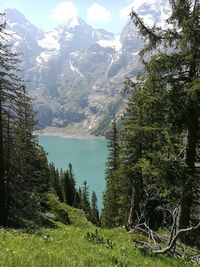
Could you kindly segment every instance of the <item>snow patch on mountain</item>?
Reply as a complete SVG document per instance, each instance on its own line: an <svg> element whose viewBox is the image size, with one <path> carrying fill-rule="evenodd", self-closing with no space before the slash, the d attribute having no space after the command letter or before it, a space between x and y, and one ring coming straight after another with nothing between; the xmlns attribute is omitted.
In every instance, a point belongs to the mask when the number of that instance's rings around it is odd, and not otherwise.
<svg viewBox="0 0 200 267"><path fill-rule="evenodd" d="M74 66L71 61L69 61L70 67L70 69L74 72L78 73L80 76L80 77L84 77L84 76L79 70L79 69Z"/></svg>
<svg viewBox="0 0 200 267"><path fill-rule="evenodd" d="M45 63L43 62L48 62L49 61L51 57L55 56L55 54L49 51L50 52L44 51L46 52L42 52L37 58L36 56L36 62L40 64Z"/></svg>
<svg viewBox="0 0 200 267"><path fill-rule="evenodd" d="M166 22L165 24L166 19L170 16L171 10L168 1L164 0L141 0L143 1L133 0L132 3L122 9L120 13L121 13L121 17L129 16L129 15L132 10L136 12L139 16L139 17L143 19L144 23L148 26L152 27L156 22L157 26L166 27Z"/></svg>
<svg viewBox="0 0 200 267"><path fill-rule="evenodd" d="M158 4L158 5L161 3L157 3L163 0L147 0L143 1L145 0L142 1L134 0L130 6L132 8L137 11L141 6L145 4L150 6L154 6Z"/></svg>
<svg viewBox="0 0 200 267"><path fill-rule="evenodd" d="M105 71L105 73L108 73L109 70L114 61L113 57L112 59L111 57L111 61L109 65Z"/></svg>
<svg viewBox="0 0 200 267"><path fill-rule="evenodd" d="M101 40L102 39L109 40L113 40L114 36L114 34L106 31L102 29L94 30L93 28L92 34L92 38L96 40L97 41Z"/></svg>
<svg viewBox="0 0 200 267"><path fill-rule="evenodd" d="M139 15L144 21L147 25L151 27L152 27L156 22L157 26L166 27L166 19L169 17L170 13L169 4L165 2L167 1L161 0L147 0L149 1L142 2L136 9L136 11Z"/></svg>
<svg viewBox="0 0 200 267"><path fill-rule="evenodd" d="M15 23L8 21L7 22L7 26L11 28L12 28L18 25L18 23L14 22Z"/></svg>
<svg viewBox="0 0 200 267"><path fill-rule="evenodd" d="M38 45L43 48L49 50L56 49L56 50L60 49L60 45L58 41L59 39L60 32L58 31L52 31L45 33L44 38L40 40L38 40Z"/></svg>
<svg viewBox="0 0 200 267"><path fill-rule="evenodd" d="M74 52L72 52L71 51L70 56L76 59L80 59L79 60L83 57L82 53L81 53L78 51Z"/></svg>
<svg viewBox="0 0 200 267"><path fill-rule="evenodd" d="M110 40L104 39L97 41L98 44L103 47L110 47L114 49L115 51L120 52L122 48L122 44L120 40L120 35L116 35L114 39Z"/></svg>
<svg viewBox="0 0 200 267"><path fill-rule="evenodd" d="M75 16L73 17L69 20L69 21L67 25L68 28L73 28L77 26L80 26L80 22L78 18Z"/></svg>
<svg viewBox="0 0 200 267"><path fill-rule="evenodd" d="M68 41L72 39L73 38L73 34L68 32L65 32L65 41Z"/></svg>

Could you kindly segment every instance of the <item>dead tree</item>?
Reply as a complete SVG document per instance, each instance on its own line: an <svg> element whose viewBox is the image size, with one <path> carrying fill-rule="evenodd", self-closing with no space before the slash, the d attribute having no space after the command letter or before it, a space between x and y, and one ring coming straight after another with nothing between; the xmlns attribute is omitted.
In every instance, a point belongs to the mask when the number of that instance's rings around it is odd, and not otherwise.
<svg viewBox="0 0 200 267"><path fill-rule="evenodd" d="M172 239L168 246L165 248L158 250L151 250L156 254L163 254L168 252L172 250L176 244L177 241L182 235L187 233L188 234L194 231L196 231L200 229L200 222L195 226L184 229L180 229Z"/></svg>

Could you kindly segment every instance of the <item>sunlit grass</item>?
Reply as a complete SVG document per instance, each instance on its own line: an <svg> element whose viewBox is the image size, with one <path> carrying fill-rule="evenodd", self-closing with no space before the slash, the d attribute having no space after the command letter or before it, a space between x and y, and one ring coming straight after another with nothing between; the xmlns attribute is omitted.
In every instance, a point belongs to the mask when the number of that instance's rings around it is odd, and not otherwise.
<svg viewBox="0 0 200 267"><path fill-rule="evenodd" d="M143 255L134 245L132 241L134 235L127 233L123 228L118 228L111 230L100 229L96 230L95 226L94 226L86 220L82 211L66 206L65 207L68 211L72 225L66 225L56 221L57 228L53 229L47 228L42 229L36 234L27 234L20 230L4 229L0 229L0 267L74 267L82 266L87 267L104 266L106 267L113 266L122 267L120 266L141 267L147 266L149 267L194 266L191 264L183 260L185 259L174 259L167 256L161 256ZM91 233L100 237L100 242L98 239L92 240L87 236L93 236Z"/></svg>

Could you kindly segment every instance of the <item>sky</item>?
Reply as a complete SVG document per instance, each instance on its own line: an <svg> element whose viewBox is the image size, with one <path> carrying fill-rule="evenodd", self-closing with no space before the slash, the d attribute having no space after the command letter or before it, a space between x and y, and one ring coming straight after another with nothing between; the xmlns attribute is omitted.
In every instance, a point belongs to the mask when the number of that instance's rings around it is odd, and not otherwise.
<svg viewBox="0 0 200 267"><path fill-rule="evenodd" d="M74 0L10 0L0 0L0 9L3 10L6 8L15 8L24 14L27 19L33 24L38 27L45 30L50 30L60 24L64 23L68 20L75 15L85 20L87 23L95 28L102 28L108 31L115 33L119 33L127 21L129 12L131 10L130 5L136 5L142 1L140 0Z"/></svg>

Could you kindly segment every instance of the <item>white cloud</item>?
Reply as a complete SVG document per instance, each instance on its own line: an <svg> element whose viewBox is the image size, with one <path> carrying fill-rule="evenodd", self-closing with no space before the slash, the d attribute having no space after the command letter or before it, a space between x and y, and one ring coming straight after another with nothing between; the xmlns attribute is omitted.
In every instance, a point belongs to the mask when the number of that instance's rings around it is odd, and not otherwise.
<svg viewBox="0 0 200 267"><path fill-rule="evenodd" d="M87 19L91 21L108 22L110 19L111 15L110 11L105 8L102 6L96 3L93 3L89 9L87 11Z"/></svg>
<svg viewBox="0 0 200 267"><path fill-rule="evenodd" d="M66 22L70 19L78 14L78 12L76 6L70 1L63 1L65 2L61 2L52 10L51 17L52 18L58 21L62 22Z"/></svg>
<svg viewBox="0 0 200 267"><path fill-rule="evenodd" d="M129 5L125 7L120 10L120 18L123 19L128 17L133 7L133 4L129 4Z"/></svg>

